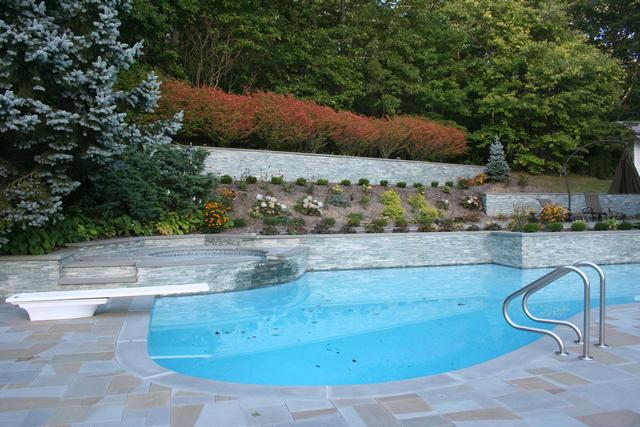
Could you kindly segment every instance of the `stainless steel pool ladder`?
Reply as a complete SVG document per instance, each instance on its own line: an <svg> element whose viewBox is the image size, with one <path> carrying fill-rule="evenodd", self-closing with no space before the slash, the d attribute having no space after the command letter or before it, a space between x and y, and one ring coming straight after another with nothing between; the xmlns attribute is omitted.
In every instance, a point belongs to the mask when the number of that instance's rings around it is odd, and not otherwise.
<svg viewBox="0 0 640 427"><path fill-rule="evenodd" d="M566 326L572 329L576 334L578 339L574 342L583 345L583 351L580 358L584 360L591 360L592 358L589 353L590 303L590 282L587 276L579 267L591 267L598 273L600 284L599 338L597 346L602 348L607 347L605 343L606 282L605 273L596 263L581 261L572 265L562 266L555 269L513 293L504 300L503 307L503 315L508 324L516 329L526 331L548 335L554 339L560 349L555 353L561 356L567 356L563 340L557 334L548 330L516 324L509 315L508 310L509 304L518 296L523 295L522 306L525 315L532 320L544 323ZM584 292L583 296L584 300L583 327L582 331L575 325L567 321L539 318L533 315L529 310L528 301L533 294L568 274L572 272L579 275L583 282Z"/></svg>

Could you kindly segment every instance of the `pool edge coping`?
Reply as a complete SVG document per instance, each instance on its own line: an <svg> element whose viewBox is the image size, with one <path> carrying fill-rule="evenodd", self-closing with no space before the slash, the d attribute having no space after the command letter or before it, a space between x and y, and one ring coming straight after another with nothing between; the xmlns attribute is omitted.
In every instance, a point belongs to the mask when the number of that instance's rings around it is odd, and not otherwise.
<svg viewBox="0 0 640 427"><path fill-rule="evenodd" d="M540 357L550 356L554 349L547 340L538 339L534 342L492 359L461 369L433 375L391 382L353 385L319 386L279 386L225 382L190 376L173 371L159 365L148 355L148 337L151 312L155 297L134 297L118 334L115 347L115 360L127 371L145 380L150 380L164 386L195 392L201 392L220 395L230 395L246 397L292 398L303 399L331 399L366 398L411 393L458 384L462 381L470 380L510 369L518 369L522 363ZM615 304L622 307L637 303ZM570 319L574 320L582 314L578 314ZM560 360L560 356L552 355ZM596 307L592 312L598 312ZM576 353L569 356L576 357Z"/></svg>

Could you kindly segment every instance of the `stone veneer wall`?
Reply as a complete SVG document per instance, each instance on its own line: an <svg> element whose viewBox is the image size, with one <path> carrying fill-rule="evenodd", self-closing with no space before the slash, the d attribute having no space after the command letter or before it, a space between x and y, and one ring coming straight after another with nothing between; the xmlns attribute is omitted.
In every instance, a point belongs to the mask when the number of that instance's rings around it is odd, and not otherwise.
<svg viewBox="0 0 640 427"><path fill-rule="evenodd" d="M514 204L517 203L526 205L534 209L538 212L542 209L538 199L549 199L562 206L568 207L568 199L567 194L563 193L485 193L483 196L483 203L486 214L490 216L495 216L501 213L508 214L512 213ZM640 215L640 194L603 194L600 194L600 203L603 208L610 208L613 213L620 213L631 216ZM576 193L571 196L572 206L573 213L579 213L586 207L584 193Z"/></svg>
<svg viewBox="0 0 640 427"><path fill-rule="evenodd" d="M524 268L552 267L587 260L602 264L629 263L640 263L640 231L613 231L609 232L514 233L510 232L420 233L335 235L277 236L233 235L177 236L170 238L143 238L117 239L86 244L84 252L93 255L113 253L113 247L138 247L150 244L161 246L193 245L196 240L211 245L228 245L249 247L278 248L301 246L308 248L306 269L315 270L491 263ZM61 260L70 256L67 250L42 257L0 257L0 295L21 291L49 290L67 288L57 285ZM271 268L283 268L289 273L303 267L293 257L290 264L278 266L266 264L259 270L233 270L233 266L228 266L227 278L223 278L221 272L226 270L211 266L207 273L213 274L220 283L216 291L241 288L256 279L253 274L272 274ZM165 277L168 273L187 280L194 270L187 267L182 270L149 272L139 271L141 283L152 285L155 277Z"/></svg>
<svg viewBox="0 0 640 427"><path fill-rule="evenodd" d="M255 236L209 235L207 241L214 245L224 245L276 247L300 245L310 248L307 260L307 269L315 270L372 268L487 263L491 263L491 251L488 232L467 233L456 232L452 233L411 233L379 234L319 235L285 236Z"/></svg>
<svg viewBox="0 0 640 427"><path fill-rule="evenodd" d="M438 181L442 184L448 180L455 181L457 177L472 177L484 171L482 166L426 162L343 156L237 149L202 147L210 152L205 163L206 171L221 175L229 175L239 179L241 175L252 175L265 179L275 175L282 175L288 182L300 177L311 179L323 178L336 183L346 178L356 183L360 178L367 178L373 183L377 183L381 180L388 180L391 184L402 180L408 183L419 182L426 184L432 181Z"/></svg>

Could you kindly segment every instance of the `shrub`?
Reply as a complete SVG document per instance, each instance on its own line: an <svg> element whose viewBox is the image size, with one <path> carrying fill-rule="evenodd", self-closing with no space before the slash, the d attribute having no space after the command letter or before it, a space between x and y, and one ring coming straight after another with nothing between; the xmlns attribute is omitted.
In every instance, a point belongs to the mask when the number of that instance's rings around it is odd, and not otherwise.
<svg viewBox="0 0 640 427"><path fill-rule="evenodd" d="M476 231L480 231L480 227L474 224L472 224L468 226L465 231L475 232Z"/></svg>
<svg viewBox="0 0 640 427"><path fill-rule="evenodd" d="M97 238L104 233L101 226L96 222L83 215L77 214L67 214L63 220L49 223L45 228L28 227L25 229L18 229L14 230L8 235L9 239L8 243L0 247L0 254L22 255L24 254L33 255L42 255L52 251L57 247L61 247L68 243L91 240ZM141 235L144 230L142 226L140 226ZM130 224L133 220L127 217Z"/></svg>
<svg viewBox="0 0 640 427"><path fill-rule="evenodd" d="M512 231L517 231L519 232L524 231L524 226L530 221L531 213L535 213L528 205L521 203L515 203L513 206L513 212L512 210L511 220L509 224L509 229Z"/></svg>
<svg viewBox="0 0 640 427"><path fill-rule="evenodd" d="M246 219L241 217L237 218L234 218L232 221L234 229L235 228L243 228L247 226L248 224Z"/></svg>
<svg viewBox="0 0 640 427"><path fill-rule="evenodd" d="M436 219L440 218L441 214L439 210L431 206L427 201L423 193L418 193L409 197L408 202L411 206L413 212L415 216L414 221L419 224L426 224L434 222Z"/></svg>
<svg viewBox="0 0 640 427"><path fill-rule="evenodd" d="M394 225L397 227L402 227L406 228L408 226L408 222L406 218L404 217L398 217L400 218L395 218L395 220Z"/></svg>
<svg viewBox="0 0 640 427"><path fill-rule="evenodd" d="M393 190L386 190L381 196L381 200L384 205L384 209L382 215L383 217L396 219L394 218L404 217L406 213L405 209L402 206L402 201L399 195Z"/></svg>
<svg viewBox="0 0 640 427"><path fill-rule="evenodd" d="M312 198L312 196L308 196L302 199L297 202L295 206L295 210L305 215L313 215L318 216L322 215L322 211L323 203L319 201Z"/></svg>
<svg viewBox="0 0 640 427"><path fill-rule="evenodd" d="M336 222L335 218L330 217L326 217L321 220L321 223L327 226L331 227L335 226Z"/></svg>
<svg viewBox="0 0 640 427"><path fill-rule="evenodd" d="M322 179L318 179L316 182L317 185L324 186L328 185L329 181L326 179L320 178Z"/></svg>
<svg viewBox="0 0 640 427"><path fill-rule="evenodd" d="M493 222L492 222L484 225L484 230L489 231L497 231L502 230L502 226L500 224Z"/></svg>
<svg viewBox="0 0 640 427"><path fill-rule="evenodd" d="M160 219L153 224L154 230L157 234L164 235L182 235L197 232L203 229L205 214L204 210L199 210L194 212L181 214L174 212L167 212L162 215ZM232 226L232 222L226 222L222 228L226 228Z"/></svg>
<svg viewBox="0 0 640 427"><path fill-rule="evenodd" d="M358 185L364 186L366 185L367 187L370 183L370 181L368 179L364 178L360 178L358 181Z"/></svg>
<svg viewBox="0 0 640 427"><path fill-rule="evenodd" d="M227 227L230 220L228 213L229 213L229 208L222 203L214 202L206 202L204 205L204 218L206 231L213 232L218 232Z"/></svg>
<svg viewBox="0 0 640 427"><path fill-rule="evenodd" d="M347 224L348 225L344 225L340 230L340 233L345 234L355 234L356 232L356 230L351 226Z"/></svg>
<svg viewBox="0 0 640 427"><path fill-rule="evenodd" d="M541 211L539 217L541 221L545 223L564 222L568 218L569 214L567 209L552 203L544 206Z"/></svg>
<svg viewBox="0 0 640 427"><path fill-rule="evenodd" d="M317 223L312 230L313 235L314 234L331 234L331 226L321 221L321 222Z"/></svg>
<svg viewBox="0 0 640 427"><path fill-rule="evenodd" d="M448 210L450 205L450 203L448 199L441 199L436 201L436 208L443 210Z"/></svg>
<svg viewBox="0 0 640 427"><path fill-rule="evenodd" d="M618 228L621 223L617 218L608 218L605 222L608 226L609 230L614 230L618 229Z"/></svg>
<svg viewBox="0 0 640 427"><path fill-rule="evenodd" d="M470 187L475 186L481 185L487 182L488 180L488 175L484 172L483 172L472 178L468 179L468 184Z"/></svg>
<svg viewBox="0 0 640 427"><path fill-rule="evenodd" d="M388 222L386 218L382 217L378 217L370 222L365 224L364 227L365 232L370 233L382 233L384 232L384 228L388 225Z"/></svg>
<svg viewBox="0 0 640 427"><path fill-rule="evenodd" d="M454 186L454 185L453 181L446 181L445 184L445 186L450 188Z"/></svg>
<svg viewBox="0 0 640 427"><path fill-rule="evenodd" d="M257 183L258 180L257 177L253 176L248 176L245 178L245 182L248 184L253 184Z"/></svg>
<svg viewBox="0 0 640 427"><path fill-rule="evenodd" d="M587 222L582 220L576 220L572 222L571 227L572 231L580 232L581 231L585 231L587 228Z"/></svg>
<svg viewBox="0 0 640 427"><path fill-rule="evenodd" d="M443 186L441 190L442 190L442 192L446 194L450 194L450 187L448 186Z"/></svg>
<svg viewBox="0 0 640 427"><path fill-rule="evenodd" d="M287 208L285 204L279 202L275 197L271 196L264 196L261 194L257 194L256 197L253 208L251 209L250 213L253 217L264 216L276 216L286 212Z"/></svg>
<svg viewBox="0 0 640 427"><path fill-rule="evenodd" d="M276 185L280 185L284 184L284 180L283 176L272 176L270 182L271 180L271 183Z"/></svg>
<svg viewBox="0 0 640 427"><path fill-rule="evenodd" d="M609 225L605 222L597 222L596 224L595 222L593 229L596 231L605 231L609 230Z"/></svg>
<svg viewBox="0 0 640 427"><path fill-rule="evenodd" d="M195 150L191 154L185 149L178 146L158 145L151 148L128 147L111 168L102 172L82 190L77 203L89 217L104 218L108 219L127 216L144 224L159 220L164 212L190 213L199 207L198 200L204 199L215 187L215 179L211 174L202 175L206 154L205 150ZM185 174L185 167L191 158L193 174Z"/></svg>
<svg viewBox="0 0 640 427"><path fill-rule="evenodd" d="M523 231L527 233L531 233L538 232L540 229L540 225L537 223L528 223L523 227Z"/></svg>
<svg viewBox="0 0 640 427"><path fill-rule="evenodd" d="M408 221L403 217L401 218L397 218L395 221L394 227L392 231L395 233L405 233L409 231L408 226Z"/></svg>
<svg viewBox="0 0 640 427"><path fill-rule="evenodd" d="M260 234L265 235L278 235L279 233L278 229L275 227L271 225L267 225L261 230Z"/></svg>
<svg viewBox="0 0 640 427"><path fill-rule="evenodd" d="M480 210L482 206L480 198L477 196L464 196L461 201L461 206L466 209L475 210Z"/></svg>
<svg viewBox="0 0 640 427"><path fill-rule="evenodd" d="M356 227L360 226L361 221L364 219L364 215L362 213L356 212L358 213L351 213L347 215L347 219L348 219L347 225L351 227Z"/></svg>
<svg viewBox="0 0 640 427"><path fill-rule="evenodd" d="M366 195L363 195L360 200L359 203L362 207L362 208L367 209L369 205L370 201L370 197Z"/></svg>
<svg viewBox="0 0 640 427"><path fill-rule="evenodd" d="M233 182L233 177L232 177L229 175L222 175L220 178L220 183L225 184L232 184Z"/></svg>
<svg viewBox="0 0 640 427"><path fill-rule="evenodd" d="M348 179L344 179L339 183L343 186L349 186L351 185L351 181Z"/></svg>
<svg viewBox="0 0 640 427"><path fill-rule="evenodd" d="M498 136L496 136L494 141L491 145L489 159L485 168L485 171L491 181L503 182L508 180L510 176L510 169L505 157L503 147Z"/></svg>
<svg viewBox="0 0 640 427"><path fill-rule="evenodd" d="M552 223L548 224L547 229L552 232L559 232L563 231L564 227L562 223L554 222L556 223Z"/></svg>
<svg viewBox="0 0 640 427"><path fill-rule="evenodd" d="M407 185L406 182L405 182L399 181L401 182L397 182L396 186L399 188L406 188Z"/></svg>
<svg viewBox="0 0 640 427"><path fill-rule="evenodd" d="M471 184L471 180L463 177L458 177L457 180L457 188L465 190L470 188Z"/></svg>
<svg viewBox="0 0 640 427"><path fill-rule="evenodd" d="M266 225L270 225L274 226L279 225L285 225L289 224L290 219L288 216L284 215L279 215L281 216L269 216L263 217L263 224Z"/></svg>
<svg viewBox="0 0 640 427"><path fill-rule="evenodd" d="M295 182L296 185L300 186L304 186L308 183L307 182L306 178L302 177L298 177Z"/></svg>
<svg viewBox="0 0 640 427"><path fill-rule="evenodd" d="M291 220L287 226L287 233L291 235L296 235L307 234L307 231L305 227L306 223L304 219L299 217L296 217Z"/></svg>
<svg viewBox="0 0 640 427"><path fill-rule="evenodd" d="M415 160L442 159L465 154L467 145L464 132L424 118L408 116L375 119L344 111L337 111L310 101L302 101L288 96L265 92L256 92L249 95L236 95L227 93L217 88L204 86L197 87L175 80L168 80L163 83L159 111L164 116L181 110L185 112L183 134L200 139L225 145L244 146L311 152L326 152L330 142L341 155L375 155L386 157L400 152Z"/></svg>
<svg viewBox="0 0 640 427"><path fill-rule="evenodd" d="M380 182L380 186L386 187L387 185L388 187L388 180L381 180Z"/></svg>
<svg viewBox="0 0 640 427"><path fill-rule="evenodd" d="M633 224L629 222L622 222L618 225L617 229L620 230L632 230L633 228Z"/></svg>
<svg viewBox="0 0 640 427"><path fill-rule="evenodd" d="M339 207L349 207L351 204L351 196L343 192L339 192L337 193L333 193L328 196L328 203L334 206Z"/></svg>
<svg viewBox="0 0 640 427"><path fill-rule="evenodd" d="M432 181L430 184L432 188L437 188L439 186L439 182L437 181Z"/></svg>
<svg viewBox="0 0 640 427"><path fill-rule="evenodd" d="M413 184L413 188L414 188L418 189L423 187L423 184L419 182L414 182Z"/></svg>
<svg viewBox="0 0 640 427"><path fill-rule="evenodd" d="M439 225L440 231L449 232L455 231L459 231L463 229L463 224L459 223L452 219L448 218L446 219L441 220Z"/></svg>
<svg viewBox="0 0 640 427"><path fill-rule="evenodd" d="M417 231L422 232L437 232L439 231L439 227L437 224L433 223L430 223L426 224L422 224L418 227Z"/></svg>
<svg viewBox="0 0 640 427"><path fill-rule="evenodd" d="M242 181L238 182L238 189L243 192L247 190L248 186L247 182L245 181Z"/></svg>

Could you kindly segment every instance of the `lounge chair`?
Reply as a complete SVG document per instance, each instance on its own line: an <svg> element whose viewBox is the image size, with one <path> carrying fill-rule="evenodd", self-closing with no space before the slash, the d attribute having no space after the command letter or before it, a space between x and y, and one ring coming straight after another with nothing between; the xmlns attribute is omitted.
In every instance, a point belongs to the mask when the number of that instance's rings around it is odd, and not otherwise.
<svg viewBox="0 0 640 427"><path fill-rule="evenodd" d="M206 283L195 283L197 284L174 285L109 289L81 290L22 293L7 297L6 302L20 307L26 310L31 321L44 320L72 319L92 316L99 305L106 304L110 298L141 296L178 295L206 292L210 289Z"/></svg>
<svg viewBox="0 0 640 427"><path fill-rule="evenodd" d="M602 217L603 215L609 217L611 214L611 210L607 207L603 208L600 203L599 194L595 193L585 193L585 203L586 207L581 211L585 214L591 215L592 220L596 217Z"/></svg>

